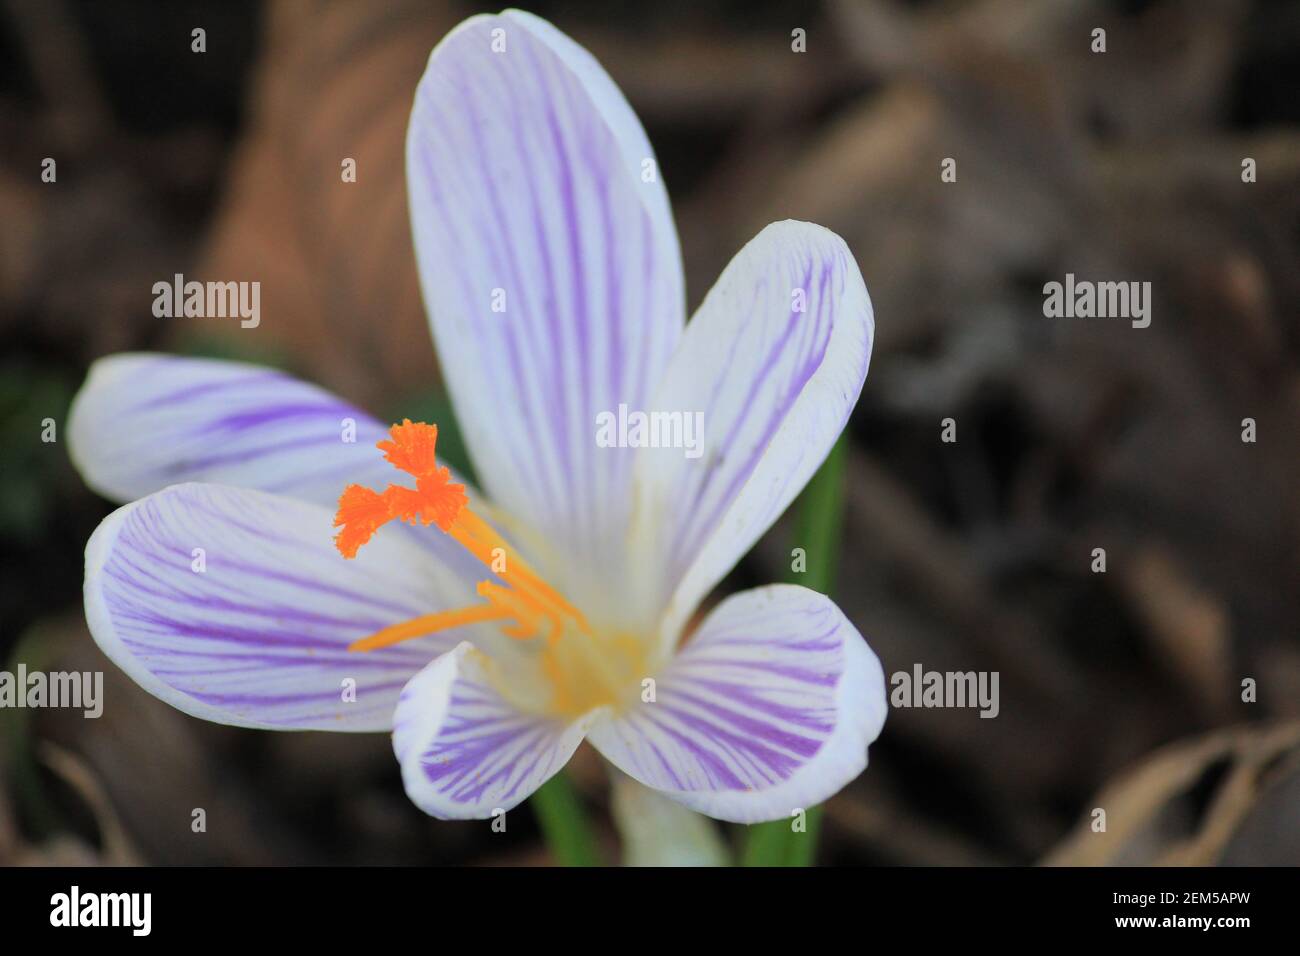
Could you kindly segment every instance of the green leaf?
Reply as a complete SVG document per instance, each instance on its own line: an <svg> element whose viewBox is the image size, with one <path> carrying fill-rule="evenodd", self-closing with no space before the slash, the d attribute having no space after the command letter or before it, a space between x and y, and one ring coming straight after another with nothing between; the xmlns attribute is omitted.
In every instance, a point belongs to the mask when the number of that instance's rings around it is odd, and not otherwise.
<svg viewBox="0 0 1300 956"><path fill-rule="evenodd" d="M579 798L565 775L561 773L553 777L533 794L529 801L549 848L560 865L579 867L603 865L597 843Z"/></svg>
<svg viewBox="0 0 1300 956"><path fill-rule="evenodd" d="M8 539L22 545L34 545L48 530L58 499L67 462L63 444L43 441L45 418L55 421L55 438L61 438L74 388L61 371L44 367L21 358L13 358L0 365L0 447L4 447L4 458L0 468L0 540Z"/></svg>
<svg viewBox="0 0 1300 956"><path fill-rule="evenodd" d="M823 464L805 489L797 504L796 543L805 550L806 569L803 573L792 572L789 580L829 595L834 586L843 524L844 473L847 444L845 437L841 435ZM820 808L806 808L805 832L794 832L791 820L777 820L748 827L742 861L744 866L808 866L812 863L820 830Z"/></svg>

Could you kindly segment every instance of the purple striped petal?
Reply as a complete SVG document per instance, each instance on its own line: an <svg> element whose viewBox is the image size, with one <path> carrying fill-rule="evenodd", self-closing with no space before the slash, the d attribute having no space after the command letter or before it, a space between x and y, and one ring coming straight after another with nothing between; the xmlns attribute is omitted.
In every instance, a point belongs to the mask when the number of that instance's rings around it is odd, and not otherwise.
<svg viewBox="0 0 1300 956"><path fill-rule="evenodd" d="M522 714L497 691L491 672L494 663L465 642L421 670L402 691L394 723L393 741L408 797L427 813L441 819L483 819L515 807L564 766L583 739L589 718L571 722Z"/></svg>
<svg viewBox="0 0 1300 956"><path fill-rule="evenodd" d="M619 716L595 722L589 734L593 746L624 772L695 810L725 820L744 823L783 818L827 799L866 767L868 745L878 737L886 715L885 683L880 664L858 632L828 598L814 591L790 585L777 585L736 594L717 607L656 679L655 698Z"/></svg>
<svg viewBox="0 0 1300 956"><path fill-rule="evenodd" d="M477 472L493 500L523 524L519 532L566 595L590 567L617 570L630 505L631 450L596 446L596 416L624 404L643 409L680 336L684 313L680 251L666 196L649 144L634 114L608 75L590 55L541 19L512 10L501 16L476 16L458 26L434 51L418 89L408 132L407 175L416 249L423 292L440 358ZM592 596L618 604L606 587Z"/></svg>
<svg viewBox="0 0 1300 956"><path fill-rule="evenodd" d="M72 408L69 427L72 458L90 487L113 500L129 501L183 481L207 481L257 488L333 507L348 481L390 481L395 474L374 446L386 436L386 428L368 414L317 387L271 369L241 363L153 354L119 354L96 361ZM349 422L355 423L355 440L347 441Z"/></svg>
<svg viewBox="0 0 1300 956"><path fill-rule="evenodd" d="M354 482L377 488L406 479L389 465L374 445L387 436L387 428L365 412L322 389L272 369L235 362L142 353L112 355L95 362L72 407L69 424L70 456L89 487L114 501L130 501L177 483L201 481L258 489L310 502L334 510L345 485ZM408 535L471 582L482 577L482 569L463 550L433 529L393 529L383 535Z"/></svg>
<svg viewBox="0 0 1300 956"><path fill-rule="evenodd" d="M379 536L349 562L334 550L331 512L314 505L253 490L217 485L174 485L115 511L97 529L86 548L85 606L92 636L108 656L146 690L187 713L226 724L274 729L387 730L402 686L426 663L471 635L486 642L507 639L467 627L365 653L348 652L348 644L392 624L476 600L472 588L402 536Z"/></svg>
<svg viewBox="0 0 1300 956"><path fill-rule="evenodd" d="M701 414L704 436L695 458L676 448L642 449L637 465L638 501L643 503L634 540L644 556L639 565L661 569L660 600L670 605L664 637L673 641L687 615L789 505L827 455L858 399L867 371L874 329L870 299L851 251L837 235L817 225L788 221L769 225L732 260L691 321L654 399L654 409Z"/></svg>

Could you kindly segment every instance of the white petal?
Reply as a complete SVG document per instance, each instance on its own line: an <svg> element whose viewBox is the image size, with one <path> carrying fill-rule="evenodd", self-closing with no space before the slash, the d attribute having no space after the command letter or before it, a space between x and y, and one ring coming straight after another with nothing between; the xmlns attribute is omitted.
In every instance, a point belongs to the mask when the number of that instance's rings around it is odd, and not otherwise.
<svg viewBox="0 0 1300 956"><path fill-rule="evenodd" d="M347 651L348 644L390 625L475 601L472 586L441 568L430 555L399 536L376 536L353 561L344 560L333 547L332 512L314 505L253 490L218 485L184 484L172 486L117 510L103 521L86 546L85 608L91 633L103 651L144 689L191 715L227 724L260 728L371 731L388 730L401 688L427 662L471 635L484 641L506 640L481 627L457 629L364 653Z"/></svg>
<svg viewBox="0 0 1300 956"><path fill-rule="evenodd" d="M695 458L678 448L642 448L637 465L638 509L635 541L644 556L638 564L662 573L658 594L671 605L664 631L666 641L675 641L679 624L788 506L825 458L844 427L860 393L867 371L874 328L870 299L851 252L837 235L817 225L790 221L769 225L732 260L691 321L654 400L655 410L700 415L704 435Z"/></svg>
<svg viewBox="0 0 1300 956"><path fill-rule="evenodd" d="M183 481L204 481L258 488L332 507L346 483L384 472L387 480L394 474L373 446L387 434L384 427L364 412L319 388L272 369L236 362L179 357L161 354L126 353L95 361L70 413L70 455L90 487L112 499L126 502ZM355 422L356 442L344 441L347 421Z"/></svg>
<svg viewBox="0 0 1300 956"><path fill-rule="evenodd" d="M517 806L564 766L583 739L589 718L572 721L524 715L500 695L490 672L492 662L466 642L422 669L403 690L394 722L393 742L408 797L427 813L441 819L485 819Z"/></svg>
<svg viewBox="0 0 1300 956"><path fill-rule="evenodd" d="M664 189L642 127L616 87L592 57L544 21L513 11L501 16L477 16L460 25L435 48L419 86L408 132L407 167L411 212L423 292L443 369L477 474L493 501L521 523L510 529L567 596L592 567L617 572L630 504L632 449L597 447L597 416L624 404L643 409L680 336L684 313L680 252Z"/></svg>
<svg viewBox="0 0 1300 956"><path fill-rule="evenodd" d="M724 820L745 823L789 818L833 795L867 766L867 746L879 736L886 714L885 680L879 662L859 634L828 597L806 589L785 584L735 594L713 611L676 657L656 678L655 697L618 716L599 719L588 732L593 745L622 771L690 808Z"/></svg>

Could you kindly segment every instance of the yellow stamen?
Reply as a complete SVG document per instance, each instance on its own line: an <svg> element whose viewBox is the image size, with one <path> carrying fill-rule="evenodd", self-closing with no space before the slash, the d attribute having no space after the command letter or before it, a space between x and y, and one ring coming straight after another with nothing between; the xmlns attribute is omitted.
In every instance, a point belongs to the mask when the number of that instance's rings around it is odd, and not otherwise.
<svg viewBox="0 0 1300 956"><path fill-rule="evenodd" d="M490 604L502 610L504 616L510 617L518 622L517 626L502 629L506 635L519 639L528 639L536 633L545 614L544 610L526 596L485 580L477 585L477 593L488 600Z"/></svg>
<svg viewBox="0 0 1300 956"><path fill-rule="evenodd" d="M550 611L574 617L582 631L590 632L585 617L533 571L486 522L466 507L447 530L448 534L485 565L492 567L494 550L500 548L505 558L505 565L499 576L514 586L529 591L539 605L550 605Z"/></svg>
<svg viewBox="0 0 1300 956"><path fill-rule="evenodd" d="M457 610L439 612L415 618L383 629L367 637L354 642L347 647L349 651L370 651L434 633L454 627L511 617L511 611L507 608L489 604L472 606Z"/></svg>

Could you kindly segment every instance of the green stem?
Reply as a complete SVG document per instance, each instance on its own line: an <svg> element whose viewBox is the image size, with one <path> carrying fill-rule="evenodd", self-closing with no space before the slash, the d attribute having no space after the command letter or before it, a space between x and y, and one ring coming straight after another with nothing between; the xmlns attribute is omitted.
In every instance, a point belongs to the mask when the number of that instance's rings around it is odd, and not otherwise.
<svg viewBox="0 0 1300 956"><path fill-rule="evenodd" d="M841 435L823 464L805 489L798 502L796 543L805 550L806 571L791 573L790 580L829 595L834 586L843 524L844 474L847 445L846 439ZM742 861L744 866L807 866L812 863L820 830L821 812L818 807L805 808L805 832L795 832L792 820L777 820L748 827Z"/></svg>
<svg viewBox="0 0 1300 956"><path fill-rule="evenodd" d="M797 530L799 545L805 548L808 565L805 574L791 573L789 580L828 595L834 589L843 524L844 476L847 447L845 439L841 436L800 497Z"/></svg>
<svg viewBox="0 0 1300 956"><path fill-rule="evenodd" d="M563 866L600 866L601 862L597 842L587 820L579 798L565 775L561 773L556 775L534 793L530 803L542 831L546 843L558 863Z"/></svg>

